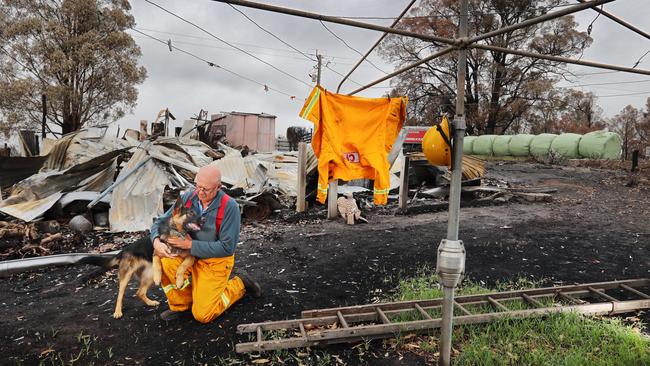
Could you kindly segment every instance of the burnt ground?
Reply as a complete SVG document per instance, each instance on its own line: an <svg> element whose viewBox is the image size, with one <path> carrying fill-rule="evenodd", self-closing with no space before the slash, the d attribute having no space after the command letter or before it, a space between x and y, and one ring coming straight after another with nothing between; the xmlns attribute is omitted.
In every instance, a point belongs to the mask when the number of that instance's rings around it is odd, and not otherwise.
<svg viewBox="0 0 650 366"><path fill-rule="evenodd" d="M447 211L410 215L392 215L387 208L367 215L371 223L352 226L313 219L314 214L295 217L289 223L279 219L244 226L235 264L261 280L265 292L260 299L244 298L224 315L209 325L199 324L189 316L169 323L159 320L158 315L164 307L148 308L133 296L135 283L127 291L124 307L124 318L116 320L111 317L117 290L115 272L85 283L77 278L93 269L86 266L56 268L0 279L0 341L4 364L36 364L58 353L69 362L81 354L77 364L235 364L250 364L257 359L234 354L234 344L249 340L235 332L237 324L300 317L300 310L369 303L389 296L401 277L412 276L423 266L435 268L435 253L440 240L446 235ZM624 186L628 179L625 171L578 167L548 166L531 163L488 163L489 177L505 180L515 187L544 187L557 189L550 203L511 202L496 206L462 208L460 236L467 247L467 276L488 285L525 276L552 285L650 277L650 187L644 182L635 188ZM381 348L378 342L360 358L359 347L333 346L324 350L351 364L393 365L419 365L425 361L412 354L401 355ZM162 290L149 290L151 297L163 300ZM326 353L320 359L312 358L312 363L327 363ZM286 364L298 364L295 360L285 358ZM648 322L648 313L641 313L641 318Z"/></svg>

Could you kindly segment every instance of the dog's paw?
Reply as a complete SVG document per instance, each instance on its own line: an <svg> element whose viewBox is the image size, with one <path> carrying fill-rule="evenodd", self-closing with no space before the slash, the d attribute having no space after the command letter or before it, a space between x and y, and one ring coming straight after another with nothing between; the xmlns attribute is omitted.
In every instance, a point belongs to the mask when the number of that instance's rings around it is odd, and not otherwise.
<svg viewBox="0 0 650 366"><path fill-rule="evenodd" d="M179 290L180 289L183 287L184 282L184 278L182 276L178 276L176 280L176 286Z"/></svg>
<svg viewBox="0 0 650 366"><path fill-rule="evenodd" d="M146 303L146 305L154 307L155 306L161 305L159 301L152 300L148 300L150 301Z"/></svg>
<svg viewBox="0 0 650 366"><path fill-rule="evenodd" d="M122 317L123 315L121 311L116 310L113 314L113 318L118 319Z"/></svg>
<svg viewBox="0 0 650 366"><path fill-rule="evenodd" d="M161 275L158 273L154 273L153 276L153 281L156 286L159 286L161 282Z"/></svg>

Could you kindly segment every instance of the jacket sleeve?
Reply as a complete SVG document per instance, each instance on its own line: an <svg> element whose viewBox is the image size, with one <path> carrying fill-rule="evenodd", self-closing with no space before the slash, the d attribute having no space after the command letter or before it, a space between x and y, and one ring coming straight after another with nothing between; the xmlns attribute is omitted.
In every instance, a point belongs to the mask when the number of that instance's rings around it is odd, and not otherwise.
<svg viewBox="0 0 650 366"><path fill-rule="evenodd" d="M215 241L192 240L191 254L196 257L201 258L216 258L232 256L234 254L236 246L239 240L240 228L240 213L238 204L234 199L230 199L227 204L224 215L219 234Z"/></svg>
<svg viewBox="0 0 650 366"><path fill-rule="evenodd" d="M158 237L160 236L160 224L163 222L168 221L171 217L174 206L173 208L173 204L163 215L156 218L150 229L150 238L152 242ZM181 196L184 203L188 200L192 192L187 192Z"/></svg>

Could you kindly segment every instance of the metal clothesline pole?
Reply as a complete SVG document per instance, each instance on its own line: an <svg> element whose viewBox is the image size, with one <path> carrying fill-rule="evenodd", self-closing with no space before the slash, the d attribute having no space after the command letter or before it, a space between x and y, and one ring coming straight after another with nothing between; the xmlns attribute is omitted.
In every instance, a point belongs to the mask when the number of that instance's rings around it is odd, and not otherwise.
<svg viewBox="0 0 650 366"><path fill-rule="evenodd" d="M336 92L339 93L342 85L347 79L357 68L372 52L383 40L388 34L387 32L384 32L382 36L377 40L363 56L342 79L339 84ZM404 9L391 25L390 28L394 28L417 0L411 0L410 2Z"/></svg>
<svg viewBox="0 0 650 366"><path fill-rule="evenodd" d="M436 272L443 290L443 296L442 319L440 341L440 354L439 365L444 366L450 366L453 323L454 301L454 292L465 270L465 252L463 242L458 238L459 226L463 146L464 137L466 125L465 120L465 95L467 48L458 49L456 109L453 126L452 165L449 200L449 206L447 238L442 240L437 250ZM460 0L460 11L458 37L462 39L467 37L468 31L468 0Z"/></svg>
<svg viewBox="0 0 650 366"><path fill-rule="evenodd" d="M563 57L541 54L522 50L518 50L495 46L480 44L472 44L467 47L495 51L542 59L559 62L599 68L613 70L646 75L650 75L650 70L639 69L628 67L607 64L583 60L577 60Z"/></svg>
<svg viewBox="0 0 650 366"><path fill-rule="evenodd" d="M350 26L406 36L433 42L438 42L455 46L462 46L466 45L467 41L453 39L432 35L426 35L404 30L332 16L324 15L312 12L256 2L247 0L211 0L213 1L263 10L333 23L336 23ZM616 0L591 0L591 1L571 6L559 11L553 12L509 26L501 28L483 35L474 37L471 41L476 41L542 22L580 11L588 8L592 8Z"/></svg>
<svg viewBox="0 0 650 366"><path fill-rule="evenodd" d="M412 64L406 66L395 71L368 84L358 88L347 94L349 95L353 95L357 93L384 81L392 78L407 71L432 60L448 53L455 49L454 45L443 49L423 59Z"/></svg>
<svg viewBox="0 0 650 366"><path fill-rule="evenodd" d="M508 26L500 28L496 30L472 37L467 40L467 43L473 43L505 33L554 19L590 8L595 8L596 6L615 1L616 0L593 0L580 4L574 5L558 11L552 12L536 17Z"/></svg>
<svg viewBox="0 0 650 366"><path fill-rule="evenodd" d="M456 40L433 35L425 35L403 30L388 27L379 25L326 15L300 10L290 8L244 0L211 0L213 1L263 10L290 15L306 18L314 19L332 23L342 24L354 27L367 29L416 38L434 42L438 42L453 45L459 44Z"/></svg>
<svg viewBox="0 0 650 366"><path fill-rule="evenodd" d="M500 28L488 33L467 39L467 36L457 42L466 46L473 43L487 38L492 37L517 29L533 25L545 21L553 19L583 10L586 8L593 7L606 3L611 2L616 0L596 0L583 4L579 4L559 11L546 14L538 17L532 18L510 26ZM424 63L428 62L453 50L456 47L452 46L443 49L421 60L406 66L392 73L356 89L347 95L353 95L370 87L414 68ZM577 64L599 67L604 64L593 63L586 61L581 61L573 60ZM627 68L623 70L618 69L616 70L638 73L631 68ZM473 45L469 47L474 47L478 48L478 46ZM573 59L563 58L565 60L571 60Z"/></svg>
<svg viewBox="0 0 650 366"><path fill-rule="evenodd" d="M591 9L614 21L646 38L650 40L650 34L629 23L618 17L613 14L598 8L594 7ZM575 0L581 3L585 3L587 0Z"/></svg>

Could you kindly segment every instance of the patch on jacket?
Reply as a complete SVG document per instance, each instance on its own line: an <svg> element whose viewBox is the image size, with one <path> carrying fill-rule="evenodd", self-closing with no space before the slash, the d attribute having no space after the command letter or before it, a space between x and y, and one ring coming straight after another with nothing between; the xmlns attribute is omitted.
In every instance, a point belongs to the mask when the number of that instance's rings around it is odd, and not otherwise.
<svg viewBox="0 0 650 366"><path fill-rule="evenodd" d="M357 152L348 152L343 154L343 159L350 162L358 163L360 162L359 153Z"/></svg>

